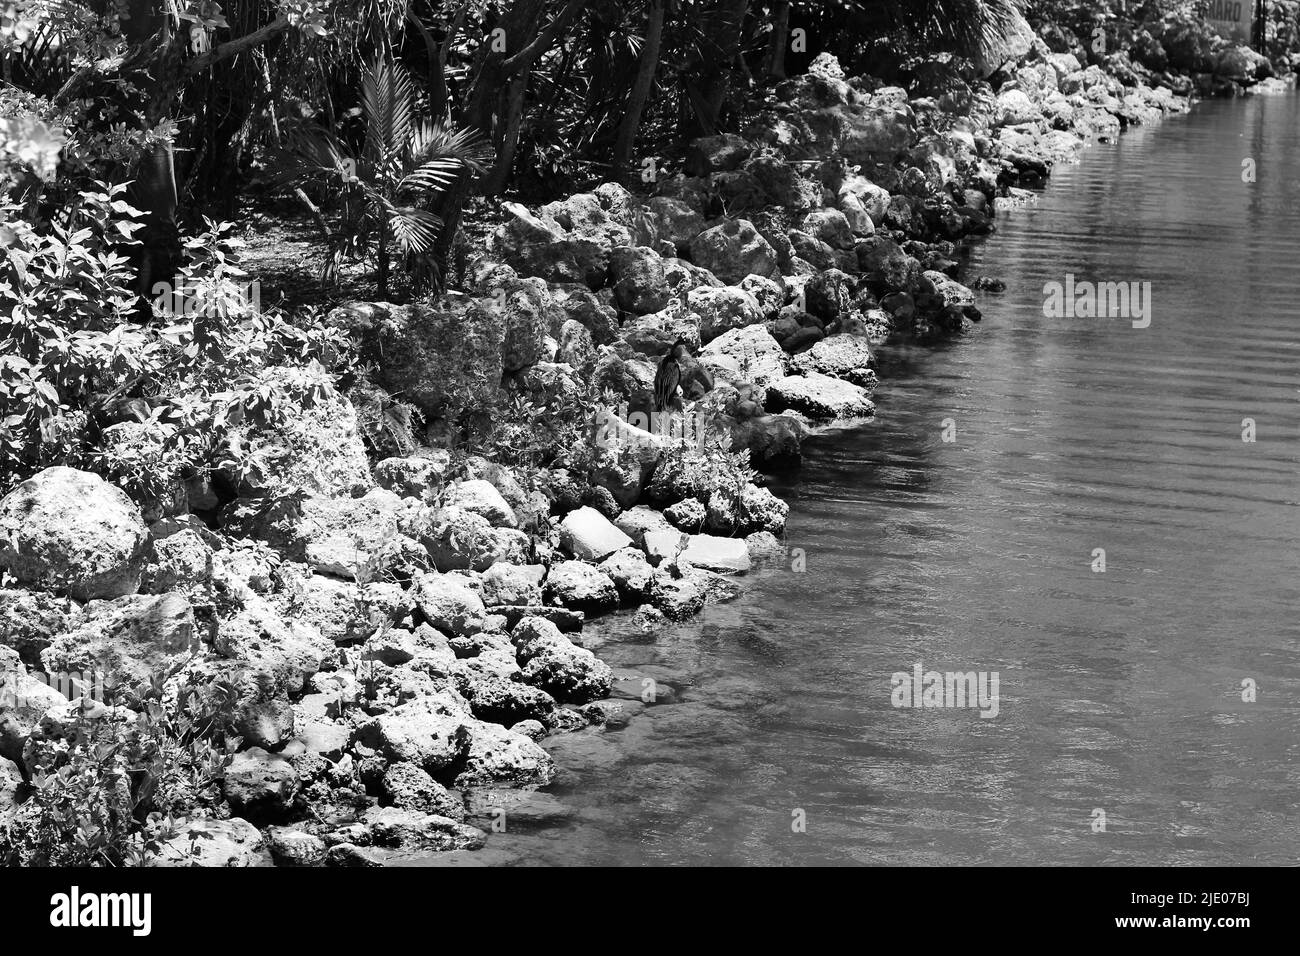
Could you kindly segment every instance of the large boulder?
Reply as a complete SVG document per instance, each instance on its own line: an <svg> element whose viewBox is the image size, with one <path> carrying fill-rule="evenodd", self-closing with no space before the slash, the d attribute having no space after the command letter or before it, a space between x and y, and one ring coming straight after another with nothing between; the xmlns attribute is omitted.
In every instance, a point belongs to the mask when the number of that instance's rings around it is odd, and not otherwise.
<svg viewBox="0 0 1300 956"><path fill-rule="evenodd" d="M455 414L469 407L492 406L500 397L506 328L492 298L481 299L458 293L449 293L428 301L401 306L384 303L348 303L330 312L327 322L346 331L359 343L362 357L374 363L381 386L433 417Z"/></svg>
<svg viewBox="0 0 1300 956"><path fill-rule="evenodd" d="M611 669L586 649L578 647L561 634L553 624L540 618L528 617L519 622L511 636L523 668L524 681L542 688L561 701L583 703L608 696L613 678Z"/></svg>
<svg viewBox="0 0 1300 956"><path fill-rule="evenodd" d="M702 232L691 241L691 255L694 263L707 269L723 282L735 285L751 274L770 277L779 274L776 251L748 220L728 220Z"/></svg>
<svg viewBox="0 0 1300 956"><path fill-rule="evenodd" d="M593 508L585 506L567 514L560 525L561 545L567 553L582 561L598 561L631 543L630 539L602 514Z"/></svg>
<svg viewBox="0 0 1300 956"><path fill-rule="evenodd" d="M613 610L618 606L618 595L614 582L595 567L581 561L562 561L551 566L545 583L544 596L547 604L584 612L589 615L598 614Z"/></svg>
<svg viewBox="0 0 1300 956"><path fill-rule="evenodd" d="M470 716L468 704L458 696L442 692L405 703L384 714L375 716L357 726L353 735L354 745L361 745L392 761L411 763L432 775L464 758L469 745L469 736L465 724L474 722Z"/></svg>
<svg viewBox="0 0 1300 956"><path fill-rule="evenodd" d="M724 134L702 137L695 140L689 145L685 162L685 171L688 176L707 176L714 172L735 170L749 157L752 149L745 139L734 134Z"/></svg>
<svg viewBox="0 0 1300 956"><path fill-rule="evenodd" d="M483 786L541 787L551 783L555 775L555 764L552 758L531 739L496 724L470 719L463 725L468 739L462 771L454 778L456 787L463 790Z"/></svg>
<svg viewBox="0 0 1300 956"><path fill-rule="evenodd" d="M487 519L495 527L516 527L518 523L515 513L498 489L488 481L483 479L470 479L458 482L449 487L443 499L445 505L459 508Z"/></svg>
<svg viewBox="0 0 1300 956"><path fill-rule="evenodd" d="M238 478L240 492L277 496L304 492L325 496L362 494L373 486L367 454L360 435L357 411L348 398L338 393L328 373L315 363L304 368L272 367L258 374L260 387L277 390L287 398L279 404L282 412L273 427L251 432L245 457L257 466Z"/></svg>
<svg viewBox="0 0 1300 956"><path fill-rule="evenodd" d="M234 818L229 820L201 819L179 824L176 834L160 844L156 854L150 858L149 865L161 867L250 867L271 866L272 859L263 836L258 829L246 820Z"/></svg>
<svg viewBox="0 0 1300 956"><path fill-rule="evenodd" d="M415 603L430 625L451 637L475 635L484 629L486 617L485 606L480 596L457 575L445 574L426 574L416 577L412 591Z"/></svg>
<svg viewBox="0 0 1300 956"><path fill-rule="evenodd" d="M548 281L562 283L582 283L594 290L603 286L607 273L612 242L609 236L599 232L571 233L547 213L535 215L518 203L506 202L502 207L511 217L494 235L496 248L504 260L521 275L539 277Z"/></svg>
<svg viewBox="0 0 1300 956"><path fill-rule="evenodd" d="M785 352L763 325L753 325L727 331L711 341L700 352L700 362L721 380L737 379L762 385L785 375Z"/></svg>
<svg viewBox="0 0 1300 956"><path fill-rule="evenodd" d="M226 769L221 782L223 794L236 812L284 812L291 805L301 786L299 775L289 760L278 754L272 754L259 747L253 747L236 755Z"/></svg>
<svg viewBox="0 0 1300 956"><path fill-rule="evenodd" d="M717 572L744 572L750 569L750 556L745 540L741 538L720 537L706 534L691 534L688 539L685 547L678 556L678 560L686 562L693 566Z"/></svg>
<svg viewBox="0 0 1300 956"><path fill-rule="evenodd" d="M744 289L733 286L718 287L703 287L692 290L688 295L688 305L691 311L700 317L699 341L706 344L728 330L757 324L763 320L763 313L756 298Z"/></svg>
<svg viewBox="0 0 1300 956"><path fill-rule="evenodd" d="M864 388L814 372L805 375L789 376L769 383L766 404L769 411L791 410L800 412L817 421L869 417L874 413L874 406Z"/></svg>
<svg viewBox="0 0 1300 956"><path fill-rule="evenodd" d="M45 671L52 674L75 673L100 675L109 686L146 684L152 676L166 672L172 663L200 650L201 646L190 601L177 591L153 597L133 595L106 602L95 602L87 606L88 622L56 638L40 655Z"/></svg>
<svg viewBox="0 0 1300 956"><path fill-rule="evenodd" d="M815 372L852 382L863 387L873 386L878 381L874 370L875 360L868 341L865 337L853 334L831 335L816 343L809 349L793 357L791 361L792 371L801 374Z"/></svg>
<svg viewBox="0 0 1300 956"><path fill-rule="evenodd" d="M615 299L622 310L635 315L645 315L661 311L669 304L670 293L665 276L663 260L655 250L644 247L617 248L612 252L610 271Z"/></svg>
<svg viewBox="0 0 1300 956"><path fill-rule="evenodd" d="M48 468L15 487L0 502L0 565L20 582L33 587L61 590L78 600L119 597L137 592L144 566L148 532L140 511L121 489L90 473L59 466Z"/></svg>

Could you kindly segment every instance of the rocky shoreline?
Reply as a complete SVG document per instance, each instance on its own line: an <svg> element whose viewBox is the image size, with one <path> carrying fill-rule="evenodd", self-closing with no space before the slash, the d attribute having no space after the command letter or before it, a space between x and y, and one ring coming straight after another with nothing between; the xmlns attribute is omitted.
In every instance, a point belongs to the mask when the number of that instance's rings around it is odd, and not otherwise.
<svg viewBox="0 0 1300 956"><path fill-rule="evenodd" d="M377 866L432 852L478 848L514 814L535 813L557 771L543 744L550 735L623 727L641 708L671 702L673 691L639 674L617 674L584 646L583 628L620 609L650 633L734 595L750 564L781 552L787 505L762 486L758 471L795 465L807 435L871 419L876 352L893 340L938 341L979 321L976 291L998 291L995 277L958 282L965 243L992 230L996 212L1029 200L1053 168L1090 143L1189 109L1188 93L1285 90L1269 62L1235 46L1193 51L1218 69L1198 76L1156 71L1121 52L1090 66L1025 29L970 68L937 57L909 91L871 77L847 77L829 55L781 86L745 131L692 142L678 170L654 157L645 196L612 183L533 210L511 203L489 246L467 266L467 290L414 304L348 303L327 316L376 370L369 392L347 396L319 366L297 370L316 397L250 450L267 462L266 475L188 481L170 506L145 512L120 489L89 472L49 467L0 500L0 619L0 859L31 862L49 810L25 778L57 766L81 739L122 740L163 710L219 730L225 745L204 750L185 732L159 784L172 808L141 835L139 861L153 865ZM654 397L657 363L680 341L693 357L680 399L661 412ZM101 674L132 692L105 700L85 690ZM409 415L388 414L399 397L428 427L415 437ZM465 437L492 432L492 455ZM116 780L111 756L95 772Z"/></svg>

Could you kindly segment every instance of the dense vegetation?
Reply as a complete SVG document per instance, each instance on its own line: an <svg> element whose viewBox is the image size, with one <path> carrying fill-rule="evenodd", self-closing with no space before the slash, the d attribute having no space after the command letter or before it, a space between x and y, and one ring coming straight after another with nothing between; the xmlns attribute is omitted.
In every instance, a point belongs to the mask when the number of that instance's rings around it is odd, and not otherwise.
<svg viewBox="0 0 1300 956"><path fill-rule="evenodd" d="M417 302L470 284L465 253L502 200L545 201L613 181L645 194L697 137L741 130L820 54L832 53L847 73L910 87L985 56L1021 19L1019 0L230 0L0 0L0 495L50 465L67 465L104 476L127 493L149 521L178 513L176 495L198 498L219 478L228 501L244 491L289 498L302 490L278 478L293 450L273 461L258 437L350 388L374 457L407 456L417 448L412 406L371 386L372 357L314 308L263 308L233 222L255 207L307 218L327 253L319 283L330 289L348 268L365 272L367 289L386 302ZM19 853L25 862L129 864L172 835L172 812L200 809L238 745L222 680L164 689L162 677L121 702L145 718L49 739L27 762L35 774L34 826ZM1195 71L1209 43L1192 4L1183 0L1094 3L1030 0L1022 11L1054 50L1119 73L1130 60L1150 72ZM516 466L523 477L542 463L579 473L591 466L587 429L601 396L590 390L537 402L515 395L470 449ZM723 444L669 468L701 502L724 492L731 514L757 493L748 457ZM1280 60L1295 48L1297 3L1271 4L1264 50ZM510 309L529 295L517 285L503 292ZM1146 27L1159 21L1163 46ZM458 410L480 397L467 389Z"/></svg>

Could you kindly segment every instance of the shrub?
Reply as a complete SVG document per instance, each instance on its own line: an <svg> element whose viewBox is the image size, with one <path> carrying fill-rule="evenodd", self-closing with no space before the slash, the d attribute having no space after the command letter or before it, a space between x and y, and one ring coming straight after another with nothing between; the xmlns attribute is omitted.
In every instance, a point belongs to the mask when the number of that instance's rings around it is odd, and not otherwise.
<svg viewBox="0 0 1300 956"><path fill-rule="evenodd" d="M84 700L74 705L76 718L53 737L37 735L29 765L32 772L31 796L0 823L0 864L30 866L114 866L143 864L162 842L176 835L177 818L217 810L220 781L237 747L238 738L224 736L222 729L230 723L234 689L216 681L170 688L164 675L137 696L120 698L124 706L108 706Z"/></svg>

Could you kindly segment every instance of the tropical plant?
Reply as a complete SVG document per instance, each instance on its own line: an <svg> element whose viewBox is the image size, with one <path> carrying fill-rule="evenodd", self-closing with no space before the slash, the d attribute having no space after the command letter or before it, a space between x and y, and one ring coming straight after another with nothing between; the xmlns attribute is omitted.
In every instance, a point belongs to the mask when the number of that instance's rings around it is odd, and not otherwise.
<svg viewBox="0 0 1300 956"><path fill-rule="evenodd" d="M330 272L335 275L342 256L360 256L373 251L378 267L377 283L380 297L388 297L391 242L412 268L424 265L443 224L436 215L416 202L449 186L462 171L479 174L492 153L475 133L416 115L415 89L405 68L383 56L377 59L361 82L361 107L365 125L364 143L357 154L338 136L320 127L296 130L285 162L284 179L297 185L314 184L336 197L341 219L331 252Z"/></svg>
<svg viewBox="0 0 1300 956"><path fill-rule="evenodd" d="M143 865L178 833L178 821L191 814L212 812L219 797L219 783L241 740L224 733L231 720L236 689L226 681L191 682L168 673L157 675L145 688L121 691L119 707L83 698L69 706L71 719L51 735L44 732L32 742L29 764L32 777L30 798L0 828L0 864L29 866L108 866Z"/></svg>

